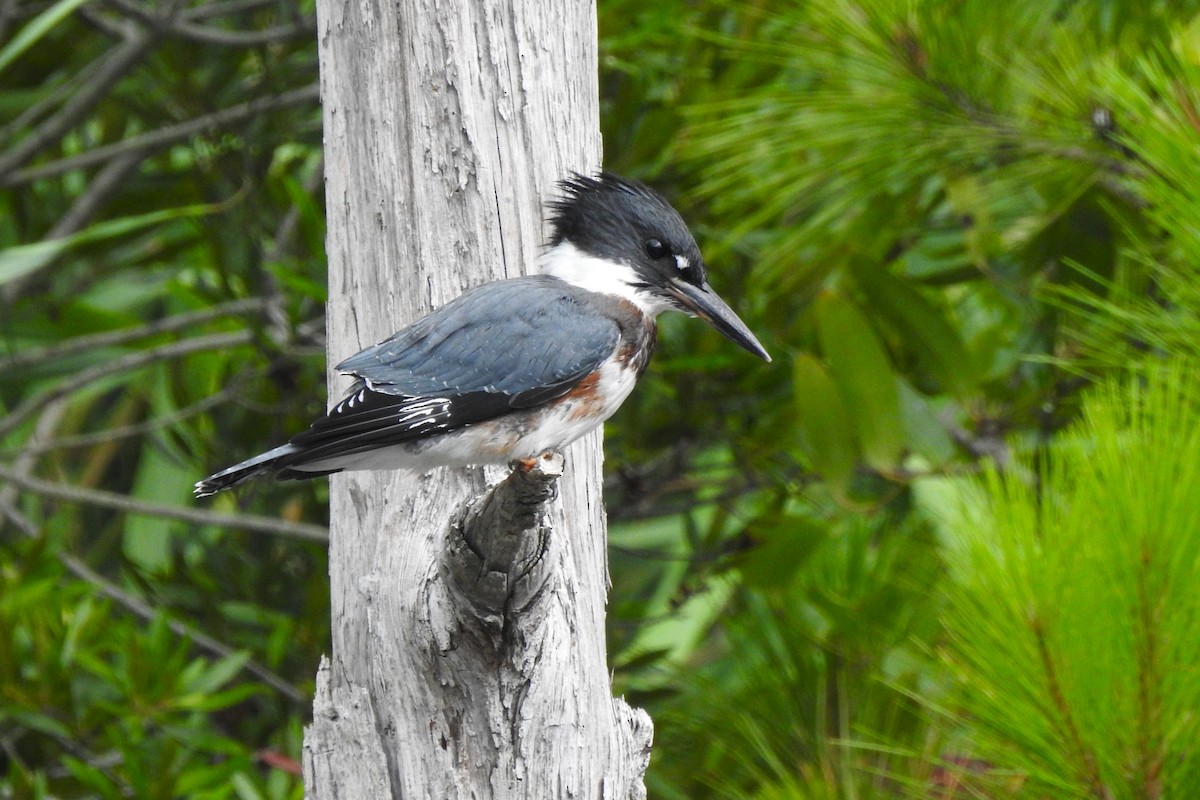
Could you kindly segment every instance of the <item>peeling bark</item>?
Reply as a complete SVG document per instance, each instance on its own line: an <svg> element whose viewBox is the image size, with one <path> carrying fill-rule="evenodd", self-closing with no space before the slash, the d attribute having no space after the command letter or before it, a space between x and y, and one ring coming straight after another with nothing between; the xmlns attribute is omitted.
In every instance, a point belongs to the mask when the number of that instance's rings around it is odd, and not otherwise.
<svg viewBox="0 0 1200 800"><path fill-rule="evenodd" d="M332 476L330 569L333 622L332 657L318 671L313 724L305 731L305 792L311 798L642 798L652 730L648 716L612 696L603 635L607 588L606 531L600 496L600 438L597 433L575 444L564 454L515 470L441 470L426 474L352 473ZM330 365L378 340L474 284L531 271L543 237L544 195L570 171L594 171L599 165L595 5L547 0L365 1L318 0L318 19L325 132L330 298L328 312ZM339 397L345 382L331 374L331 398Z"/></svg>

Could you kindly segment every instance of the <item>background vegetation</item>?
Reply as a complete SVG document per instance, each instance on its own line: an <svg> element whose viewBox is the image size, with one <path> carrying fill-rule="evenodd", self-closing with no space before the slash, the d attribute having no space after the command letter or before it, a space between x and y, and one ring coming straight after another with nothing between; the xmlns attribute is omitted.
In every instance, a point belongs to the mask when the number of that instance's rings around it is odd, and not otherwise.
<svg viewBox="0 0 1200 800"><path fill-rule="evenodd" d="M648 781L652 797L863 798L919 797L1154 798L1199 795L1200 578L1200 385L1194 377L1200 331L1200 3L1114 0L715 2L600 0L606 165L650 181L676 199L699 235L717 285L777 357L764 367L697 324L666 319L657 363L607 431L612 559L611 648L618 688L656 719L656 745ZM324 484L264 484L199 507L189 497L194 479L300 430L324 405L322 169L312 5L265 0L17 2L0 4L0 789L2 797L300 797L297 759L317 656L328 649Z"/></svg>

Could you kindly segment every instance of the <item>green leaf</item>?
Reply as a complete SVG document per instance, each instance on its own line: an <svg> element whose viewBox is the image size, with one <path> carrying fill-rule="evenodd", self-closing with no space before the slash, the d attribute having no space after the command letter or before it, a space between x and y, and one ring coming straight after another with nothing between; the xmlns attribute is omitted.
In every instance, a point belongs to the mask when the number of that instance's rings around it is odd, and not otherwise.
<svg viewBox="0 0 1200 800"><path fill-rule="evenodd" d="M229 783L233 789L237 792L237 796L243 800L259 800L264 796L245 773L239 772L229 778Z"/></svg>
<svg viewBox="0 0 1200 800"><path fill-rule="evenodd" d="M746 532L756 544L739 559L739 569L747 585L759 589L779 588L790 583L820 544L826 540L826 528L808 517L794 514L768 515L753 521Z"/></svg>
<svg viewBox="0 0 1200 800"><path fill-rule="evenodd" d="M0 711L0 721L7 729L22 727L53 737L63 739L69 739L72 735L71 730L61 722L46 714L17 707L13 707Z"/></svg>
<svg viewBox="0 0 1200 800"><path fill-rule="evenodd" d="M161 444L151 439L146 442L141 453L132 495L142 500L163 503L180 503L185 501L191 472L169 454ZM172 523L160 518L131 513L125 521L123 540L123 553L148 572L162 573L169 571L172 563Z"/></svg>
<svg viewBox="0 0 1200 800"><path fill-rule="evenodd" d="M268 262L263 266L287 289L298 295L306 296L323 303L327 301L328 293L326 283L314 280L296 269L294 262L286 261Z"/></svg>
<svg viewBox="0 0 1200 800"><path fill-rule="evenodd" d="M818 334L828 369L845 403L846 411L855 429L864 460L872 467L883 472L894 469L906 445L896 379L886 353L869 324L853 304L840 295L827 291L819 297L816 306Z"/></svg>
<svg viewBox="0 0 1200 800"><path fill-rule="evenodd" d="M676 663L684 663L691 657L716 622L723 615L732 599L736 584L724 576L709 579L671 613L644 627L627 650L630 655L635 657L648 649L669 649L669 654L664 656L664 660Z"/></svg>
<svg viewBox="0 0 1200 800"><path fill-rule="evenodd" d="M941 385L942 390L961 395L969 392L976 382L976 370L969 353L955 329L936 306L909 283L894 276L884 268L856 259L851 265L851 270L858 284L870 302L872 310L888 321L912 346L914 356L928 374Z"/></svg>
<svg viewBox="0 0 1200 800"><path fill-rule="evenodd" d="M0 286L41 269L68 250L80 245L122 236L177 219L209 215L223 210L222 206L214 204L188 206L163 210L101 222L71 236L0 249Z"/></svg>
<svg viewBox="0 0 1200 800"><path fill-rule="evenodd" d="M0 52L0 72L6 68L23 53L35 44L61 21L88 0L60 0L47 8L24 27Z"/></svg>
<svg viewBox="0 0 1200 800"><path fill-rule="evenodd" d="M204 695L180 697L180 706L200 711L211 712L231 707L263 694L264 690L260 685L252 683L243 683L224 690Z"/></svg>
<svg viewBox="0 0 1200 800"><path fill-rule="evenodd" d="M146 571L162 574L168 571L172 562L172 555L170 523L160 518L137 515L129 515L125 524L122 547L123 554ZM139 499L164 501L170 499L177 501L181 491L171 489L172 477L177 481L181 479L179 467L164 456L151 442L143 451L134 493Z"/></svg>
<svg viewBox="0 0 1200 800"><path fill-rule="evenodd" d="M52 261L71 246L70 239L63 238L43 241L6 248L0 251L0 285L16 280L41 268Z"/></svg>
<svg viewBox="0 0 1200 800"><path fill-rule="evenodd" d="M120 796L120 792L108 777L99 769L81 760L65 754L62 760L63 767L85 787L99 793L103 797L115 797Z"/></svg>
<svg viewBox="0 0 1200 800"><path fill-rule="evenodd" d="M185 683L182 688L189 693L206 694L213 692L232 679L244 666L249 659L250 653L246 651L238 651L208 665L205 669L198 670L196 675Z"/></svg>
<svg viewBox="0 0 1200 800"><path fill-rule="evenodd" d="M949 204L960 218L970 220L960 238L971 263L985 269L990 256L1001 249L1003 245L996 231L989 196L983 183L977 176L965 174L946 182L946 193Z"/></svg>
<svg viewBox="0 0 1200 800"><path fill-rule="evenodd" d="M912 388L905 381L899 381L899 389L903 418L907 441L913 452L923 457L934 467L938 467L952 460L956 453L956 446L946 427L939 419L929 400Z"/></svg>
<svg viewBox="0 0 1200 800"><path fill-rule="evenodd" d="M844 407L844 401L828 372L816 359L806 353L796 357L794 369L795 400L800 419L799 426L807 440L815 467L829 482L836 493L844 495L858 458L858 451L854 430Z"/></svg>

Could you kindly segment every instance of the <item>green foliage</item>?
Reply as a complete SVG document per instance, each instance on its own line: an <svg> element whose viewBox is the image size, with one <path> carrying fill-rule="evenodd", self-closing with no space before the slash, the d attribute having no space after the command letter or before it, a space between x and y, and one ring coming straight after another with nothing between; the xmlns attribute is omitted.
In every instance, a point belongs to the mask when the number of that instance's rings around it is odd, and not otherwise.
<svg viewBox="0 0 1200 800"><path fill-rule="evenodd" d="M319 116L316 103L312 5L14 3L4 14L6 40L0 48L0 402L0 671L0 796L296 798L301 788L288 759L298 759L304 691L327 639L327 588L323 549L309 541L271 540L197 521L172 521L171 513L190 503L190 483L214 466L257 446L257 437L292 430L321 403L323 353L311 337L320 330L322 294L289 289L323 283ZM322 519L321 490L315 485L257 500L274 517Z"/></svg>
<svg viewBox="0 0 1200 800"><path fill-rule="evenodd" d="M882 471L888 470L899 463L904 444L898 387L889 367L887 357L878 338L854 305L836 294L827 293L818 298L816 306L817 337L833 380L840 393L842 406L855 411L853 421L862 459L869 467Z"/></svg>
<svg viewBox="0 0 1200 800"><path fill-rule="evenodd" d="M112 603L90 592L85 583L71 579L46 547L24 543L8 550L0 576L0 686L0 726L6 747L8 796L77 796L80 791L94 797L300 797L298 780L287 773L267 770L254 748L227 733L227 721L263 710L267 686L236 680L250 656L245 650L214 659L193 656L191 642L173 633L161 612L145 627L116 611ZM287 728L271 735L291 750L298 746L299 717L292 717Z"/></svg>
<svg viewBox="0 0 1200 800"><path fill-rule="evenodd" d="M924 655L914 643L936 632L936 595L932 589L941 564L925 528L884 514L875 519L831 520L817 526L797 514L763 531L774 542L786 543L790 573L785 582L773 575L765 582L761 551L746 552L739 569L748 581L730 603L717 645L719 650L671 681L681 688L658 704L655 715L657 735L670 744L653 776L656 797L835 796L890 797L894 789L890 766L924 747L925 726L921 708L913 696L927 674ZM811 788L795 795L781 788L801 784Z"/></svg>
<svg viewBox="0 0 1200 800"><path fill-rule="evenodd" d="M1194 668L1200 660L1200 598L1193 589L1200 578L1200 510L1195 501L1200 485L1200 391L1195 362L1187 361L1102 387L1088 396L1081 420L1042 455L1022 460L1004 475L991 469L983 481L951 485L944 528L950 577L945 618L950 637L945 656L961 688L958 701L973 752L998 770L1022 776L1021 796L1136 798L1191 795L1200 784L1200 757L1192 746L1200 735L1200 678Z"/></svg>
<svg viewBox="0 0 1200 800"><path fill-rule="evenodd" d="M1136 155L1136 163L1121 177L1128 190L1144 200L1145 225L1127 224L1128 267L1112 278L1110 297L1099 297L1065 286L1056 295L1066 308L1088 312L1075 317L1085 367L1109 368L1142 358L1145 353L1196 355L1200 331L1197 263L1200 258L1200 237L1193 222L1200 211L1200 196L1194 188L1200 178L1200 156L1195 145L1200 125L1200 96L1195 88L1200 80L1200 54L1196 52L1197 28L1194 21L1187 27L1174 31L1168 46L1138 57L1130 71L1114 77L1109 88L1115 113L1125 122L1113 135ZM1085 275L1090 265L1078 265Z"/></svg>
<svg viewBox="0 0 1200 800"><path fill-rule="evenodd" d="M913 436L931 412L952 423L967 452L988 447L993 429L1052 430L1073 414L1073 378L1042 362L1079 350L1078 331L1061 327L1061 313L1043 300L1048 291L1069 293L1081 302L1104 302L1112 280L1128 281L1139 299L1156 265L1127 247L1136 238L1159 239L1163 230L1181 230L1186 206L1169 229L1160 218L1166 193L1148 184L1160 170L1141 170L1139 158L1162 163L1178 198L1195 182L1183 173L1196 154L1186 87L1196 84L1179 53L1187 51L1192 4L965 3L948 12L942 3L841 2L749 7L731 4L641 14L622 5L632 18L662 26L661 39L641 31L638 46L680 35L679 20L695 25L670 50L689 54L670 79L654 60L636 78L672 82L661 92L686 124L670 145L685 170L679 193L701 220L718 287L748 294L739 308L755 309L771 345L824 355L826 344L809 310L819 293L834 290L857 308L882 343L895 381L925 400L902 409L907 450L947 455L944 445ZM763 368L730 366L763 375L701 385L695 395L776 396ZM764 412L743 437L766 442L794 420ZM628 132L654 112L640 108L634 117L615 106L613 128ZM851 384L858 371L842 370L838 396L855 401L865 395ZM708 353L703 332L689 330L679 350ZM878 406L854 402L845 409L852 419L874 419ZM895 474L873 450L853 454L868 466ZM669 434L686 435L691 419L680 418ZM708 418L741 410L704 405ZM1168 55L1145 56L1175 35Z"/></svg>
<svg viewBox="0 0 1200 800"><path fill-rule="evenodd" d="M689 522L674 540L645 523L618 538L643 564L616 558L617 641L651 642L630 615L687 612L715 586L729 584L707 641L667 648L673 679L663 679L645 659L628 660L629 686L656 687L650 711L660 723L653 767L663 796L860 796L884 773L883 795L996 795L1034 782L1011 760L975 758L974 728L956 716L903 733L850 731L851 769L830 770L789 732L814 726L763 726L741 739L720 723L746 706L754 718L787 718L801 704L772 690L782 672L794 693L820 694L820 675L761 661L774 634L755 624L740 591L762 598L806 574L813 548L769 531L822 531L887 512L899 526L912 525L914 485L1010 461L1047 443L1075 417L1086 382L1134 361L1195 353L1197 177L1197 3L958 3L835 0L804 4L609 5L609 24L634 23L608 39L618 98L640 88L642 103L614 102L609 108L608 151L674 191L698 226L715 284L764 336L782 369L717 358L713 339L697 327L664 326L661 368L676 380L635 395L629 417L652 420L655 434L615 432L618 451L654 466L622 475L615 511L641 518L657 509L686 508ZM949 672L933 658L909 687L934 718L950 710ZM932 614L923 592L942 584L938 552L920 589L891 596L898 610ZM667 157L642 155L656 137L642 126L665 118L678 125ZM863 703L889 702L881 680L858 687ZM943 631L924 627L917 652L939 648ZM728 454L727 469L700 468L714 450ZM806 658L820 660L829 648L810 635ZM647 550L661 553L660 580L643 560ZM709 671L740 674L735 686L712 681ZM642 450L647 444L675 455L653 463ZM1042 796L1074 796L1062 787L1038 783ZM747 699L757 688L774 700L760 708ZM1181 775L1173 789L1186 795L1196 784ZM805 621L785 617L788 630L805 631Z"/></svg>

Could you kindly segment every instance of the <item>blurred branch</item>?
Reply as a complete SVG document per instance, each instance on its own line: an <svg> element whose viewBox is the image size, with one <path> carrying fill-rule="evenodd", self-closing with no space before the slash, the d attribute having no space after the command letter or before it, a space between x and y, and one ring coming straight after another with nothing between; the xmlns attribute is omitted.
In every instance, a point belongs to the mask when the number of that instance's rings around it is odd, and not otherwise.
<svg viewBox="0 0 1200 800"><path fill-rule="evenodd" d="M192 20L234 15L274 5L290 6L286 3L281 4L274 0L229 0L225 2L215 2L183 11L180 16L186 19Z"/></svg>
<svg viewBox="0 0 1200 800"><path fill-rule="evenodd" d="M94 446L125 438L147 434L175 424L215 407L222 405L240 394L244 380L235 380L223 390L192 404L179 409L172 413L150 419L140 423L115 427L83 434L23 443L18 453L36 456L50 451ZM0 453L0 457L13 457L12 453Z"/></svg>
<svg viewBox="0 0 1200 800"><path fill-rule="evenodd" d="M0 0L0 40L5 40L10 23L15 20L18 0Z"/></svg>
<svg viewBox="0 0 1200 800"><path fill-rule="evenodd" d="M319 84L313 84L278 95L256 99L181 123L132 137L73 156L7 175L0 161L0 186L8 187L105 162L113 157L129 153L136 153L143 157L155 150L202 132L255 116L262 113L308 102L317 102L319 98Z"/></svg>
<svg viewBox="0 0 1200 800"><path fill-rule="evenodd" d="M328 541L328 531L324 526L244 514L217 512L138 500L118 493L73 486L44 480L26 475L0 464L0 479L11 483L26 491L51 498L101 507L123 512L181 521L200 525L244 530L323 542Z"/></svg>
<svg viewBox="0 0 1200 800"><path fill-rule="evenodd" d="M83 73L78 73L66 77L59 85L49 89L46 95L22 109L20 113L0 125L0 141L6 142L16 136L23 130L75 93L86 81Z"/></svg>
<svg viewBox="0 0 1200 800"><path fill-rule="evenodd" d="M143 599L122 588L95 571L85 563L72 555L60 551L57 556L70 573L92 585L101 593L137 616L148 621L152 620L160 613ZM224 658L237 653L235 649L183 622L168 617L167 625L177 635L190 639L198 647L219 658ZM251 659L247 659L242 668L279 692L294 703L305 703L308 697L282 677ZM7 501L0 500L0 512L31 538L40 538L42 534L37 525Z"/></svg>
<svg viewBox="0 0 1200 800"><path fill-rule="evenodd" d="M158 30L163 33L209 44L224 46L260 46L302 36L315 35L315 17L302 17L292 24L251 31L231 30L202 25L176 18L166 19L154 13L147 7L132 0L105 0L105 4Z"/></svg>
<svg viewBox="0 0 1200 800"><path fill-rule="evenodd" d="M252 342L254 337L254 331L245 330L187 339L129 354L81 371L74 376L47 390L32 395L0 422L0 436L6 436L49 403L67 396L81 387L110 375L143 367L158 361L171 359L197 352L230 348Z"/></svg>
<svg viewBox="0 0 1200 800"><path fill-rule="evenodd" d="M292 240L300 219L300 207L293 202L282 219L273 238L271 246L266 252L266 261L274 261L291 252L293 244ZM324 179L324 156L322 155L317 162L311 174L303 185L305 193L311 195L317 193L323 187Z"/></svg>
<svg viewBox="0 0 1200 800"><path fill-rule="evenodd" d="M0 372L69 356L95 349L123 344L136 340L168 332L173 332L228 316L235 316L259 311L266 305L263 300L256 298L247 298L228 302L198 311L181 313L138 326L76 337L54 345L29 349L14 353L0 363Z"/></svg>
<svg viewBox="0 0 1200 800"><path fill-rule="evenodd" d="M47 233L44 238L48 240L66 237L82 230L103 207L112 195L121 190L127 177L139 167L142 161L141 153L126 153L114 158L88 182L86 190L82 192L67 211ZM39 270L23 277L22 284L32 279L42 271ZM19 294L21 289L17 288L12 290Z"/></svg>
<svg viewBox="0 0 1200 800"><path fill-rule="evenodd" d="M25 442L36 445L50 439L67 411L68 404L64 398L46 404L42 410L31 434ZM11 469L21 476L30 476L36 467L39 453L22 448L12 459ZM15 485L10 484L0 489L0 504L11 504L15 499L19 490Z"/></svg>
<svg viewBox="0 0 1200 800"><path fill-rule="evenodd" d="M29 161L43 149L56 142L92 109L123 75L139 63L156 42L157 37L146 31L138 31L122 44L98 59L99 64L93 69L80 71L91 76L66 102L56 114L46 120L28 136L5 153L0 154L0 185L9 185L8 178L17 169Z"/></svg>
<svg viewBox="0 0 1200 800"><path fill-rule="evenodd" d="M171 33L191 40L221 46L236 46L240 47L261 46L300 37L316 36L316 16L304 18L295 24L254 31L245 31L227 30L209 26L180 22L171 27Z"/></svg>
<svg viewBox="0 0 1200 800"><path fill-rule="evenodd" d="M264 274L264 309L272 339L282 347L290 338L290 321L284 306L285 293L276 275L268 269ZM268 263L276 261L282 258L293 250L293 238L300 220L301 208L294 202L289 208L277 228L271 243L264 255L264 261ZM313 195L322 187L324 180L324 157L322 156L303 186L306 195Z"/></svg>
<svg viewBox="0 0 1200 800"><path fill-rule="evenodd" d="M114 39L127 39L136 29L136 23L126 18L110 18L95 8L86 5L79 8L76 13L87 22Z"/></svg>

